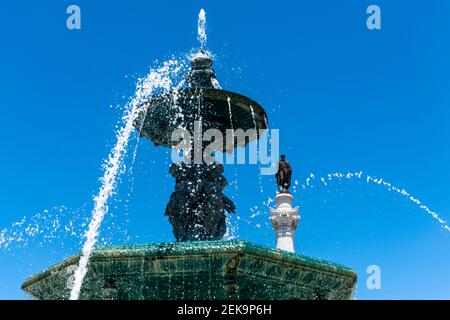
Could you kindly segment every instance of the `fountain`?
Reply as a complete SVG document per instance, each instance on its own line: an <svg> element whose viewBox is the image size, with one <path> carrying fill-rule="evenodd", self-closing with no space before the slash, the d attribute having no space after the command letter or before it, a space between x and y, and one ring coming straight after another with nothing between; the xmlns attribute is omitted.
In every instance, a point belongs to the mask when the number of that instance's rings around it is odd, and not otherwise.
<svg viewBox="0 0 450 320"><path fill-rule="evenodd" d="M267 117L263 108L256 102L239 94L215 88L216 78L212 65L212 57L202 49L191 57L191 70L185 75L189 84L189 88L179 91L160 94L152 97L144 103L146 111L139 116L135 124L141 135L151 140L154 144L173 148L180 142L173 139L172 134L175 130L183 128L192 136L199 135L204 136L205 132L212 129L220 131L222 137L227 137L227 130L234 129L241 129L245 132L250 129L248 139L241 139L237 141L215 141L219 147L215 150L223 152L232 151L235 145L242 147L254 139L258 138L259 133L266 129ZM176 185L165 211L173 227L173 233L178 241L209 240L218 240L222 238L226 229L226 219L224 211L235 212L235 206L231 200L221 192L227 184L226 179L222 176L223 166L217 163L206 163L200 156L200 161L192 161L192 157L198 154L203 155L205 151L205 146L200 140L200 145L194 145L190 154L188 162L175 163L170 166L170 174L176 179ZM230 115L234 115L231 122Z"/></svg>
<svg viewBox="0 0 450 320"><path fill-rule="evenodd" d="M183 155L185 161L171 164L169 171L176 180L175 189L170 198L165 210L177 242L153 244L94 248L95 237L89 238L81 254L75 255L27 280L21 288L38 299L152 299L348 299L352 296L357 277L352 270L344 266L238 240L221 241L226 231L226 212L234 212L236 208L233 202L222 193L227 182L223 175L223 166L217 162L191 161L197 153L204 154L207 150L202 142ZM173 88L141 99L134 104L133 117L127 120L128 140L130 124L143 136L158 146L177 148L181 140L173 139L173 132L182 128L193 136L215 129L225 137L230 129L252 132L244 139L225 139L216 141L216 151L230 152L237 146L244 146L253 140L258 139L261 132L267 128L268 119L264 109L256 102L239 94L220 89L213 68L213 57L203 48L206 42L204 10L199 15L199 37L202 48L191 57L191 66L185 77L188 85L185 89ZM88 234L95 235L106 210L100 210L100 218L95 213ZM273 223L279 226L283 218L284 206L278 205ZM276 197L279 199L289 197L288 192Z"/></svg>

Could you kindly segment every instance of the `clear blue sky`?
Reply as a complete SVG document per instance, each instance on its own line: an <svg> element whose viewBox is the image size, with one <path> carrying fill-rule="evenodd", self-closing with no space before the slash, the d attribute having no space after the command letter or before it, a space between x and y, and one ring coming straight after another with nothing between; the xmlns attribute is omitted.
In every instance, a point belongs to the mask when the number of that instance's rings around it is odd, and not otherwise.
<svg viewBox="0 0 450 320"><path fill-rule="evenodd" d="M196 18L201 7L207 14L208 49L216 55L215 69L222 87L255 98L267 111L271 127L280 129L281 148L294 167L294 178L301 182L312 172L318 177L330 172L363 171L404 188L450 222L450 77L450 18L450 3L444 0L422 1L144 1L137 1L3 1L0 5L0 98L1 116L0 137L0 231L25 217L30 222L38 212L61 205L67 206L60 219L63 223L75 219L78 225L89 216L102 173L101 164L114 142L115 127L121 115L121 108L133 92L136 76L144 76L150 66L173 55L184 55L196 46ZM302 218L295 240L298 252L348 265L359 273L357 299L450 298L450 235L429 215L407 200L380 187L356 180L331 183L326 187L318 183L315 189L298 190L295 194ZM155 242L172 241L171 226L162 214L173 187L173 179L167 175L168 152L142 140L132 176L127 172L122 179L101 233L112 243L135 242ZM30 237L28 243L12 243L10 250L0 249L0 298L25 298L19 287L25 278L81 250L80 238L61 231L50 240L42 236ZM231 182L237 176L237 186L228 186L224 191L236 201L239 219L238 237L273 247L273 232L267 224L268 209L261 203L275 192L274 179L266 176L261 177L262 194L258 185L258 166L227 166L225 174ZM366 7L376 3L382 8L382 30L370 32L366 27ZM66 7L78 3L82 12L82 30L73 32L66 29ZM366 285L366 267L373 264L379 265L382 272L382 290L367 290ZM50 228L52 220L36 220L44 228ZM254 205L261 215L250 219Z"/></svg>

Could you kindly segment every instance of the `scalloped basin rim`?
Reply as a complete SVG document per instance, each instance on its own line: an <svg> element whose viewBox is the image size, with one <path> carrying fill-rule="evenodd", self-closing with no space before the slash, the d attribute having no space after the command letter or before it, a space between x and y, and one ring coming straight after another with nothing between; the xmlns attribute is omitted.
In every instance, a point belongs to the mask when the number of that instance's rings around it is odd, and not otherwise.
<svg viewBox="0 0 450 320"><path fill-rule="evenodd" d="M342 276L356 279L356 274L353 270L346 266L324 260L291 253L276 249L271 248L241 240L221 240L217 241L179 242L130 245L122 245L103 247L96 247L91 256L90 262L109 257L121 257L126 258L148 256L150 255L159 257L192 254L203 255L208 255L216 253L238 253L244 251L251 254L269 256L280 259L288 263L308 265L313 268L338 274ZM24 290L29 286L45 278L53 273L66 268L77 263L81 255L80 253L64 260L27 279L21 286Z"/></svg>
<svg viewBox="0 0 450 320"><path fill-rule="evenodd" d="M244 143L246 144L255 139L259 138L260 134L266 130L268 126L268 118L266 113L262 107L255 101L249 98L234 92L219 89L205 88L200 90L189 88L180 91L176 98L180 103L185 119L190 119L182 126L190 128L194 120L193 113L197 114L197 107L193 107L196 103L195 98L204 98L208 100L211 105L205 109L203 115L201 107L199 112L204 119L204 130L208 129L209 120L212 120L212 128L221 130L224 137L226 133L224 129L231 126L230 122L232 118L233 129L241 129L245 130L253 128L257 129L256 135L249 136L249 139ZM155 110L147 112L144 120L138 120L135 126L140 128L140 134L148 139L158 146L173 147L169 137L173 130L179 126L171 125L172 119L176 119L176 108L172 108L175 94L171 93L160 93L153 96L142 104L149 104L149 110ZM229 111L231 106L232 113L230 118ZM230 107L228 104L228 98L230 98ZM193 106L187 107L192 102ZM212 110L217 113L211 114ZM174 145L179 144L174 141ZM143 128L139 127L143 124Z"/></svg>

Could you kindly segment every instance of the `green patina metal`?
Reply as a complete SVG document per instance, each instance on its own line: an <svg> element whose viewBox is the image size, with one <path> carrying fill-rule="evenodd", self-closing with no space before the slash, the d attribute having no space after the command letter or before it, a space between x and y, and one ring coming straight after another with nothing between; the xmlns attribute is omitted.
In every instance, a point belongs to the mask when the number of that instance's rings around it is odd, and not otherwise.
<svg viewBox="0 0 450 320"><path fill-rule="evenodd" d="M107 247L95 249L89 263L89 268L81 292L80 299L119 299L123 300L196 299L202 300L219 299L346 299L352 298L357 275L350 269L338 264L272 249L242 241L224 241L186 242ZM22 286L23 290L39 299L68 299L70 295L70 286L74 269L81 255L76 255L28 279Z"/></svg>

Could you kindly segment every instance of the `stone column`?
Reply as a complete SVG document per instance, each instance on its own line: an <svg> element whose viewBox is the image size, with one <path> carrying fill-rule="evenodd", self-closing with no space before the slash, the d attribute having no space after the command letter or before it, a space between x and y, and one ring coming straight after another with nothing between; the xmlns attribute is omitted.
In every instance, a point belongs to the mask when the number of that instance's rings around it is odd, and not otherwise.
<svg viewBox="0 0 450 320"><path fill-rule="evenodd" d="M270 208L270 218L271 222L276 234L276 248L279 249L294 253L294 234L301 216L298 215L299 207L292 208L293 196L289 193L278 193L276 197L276 208Z"/></svg>

